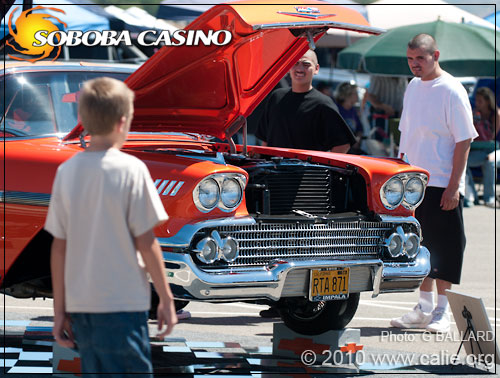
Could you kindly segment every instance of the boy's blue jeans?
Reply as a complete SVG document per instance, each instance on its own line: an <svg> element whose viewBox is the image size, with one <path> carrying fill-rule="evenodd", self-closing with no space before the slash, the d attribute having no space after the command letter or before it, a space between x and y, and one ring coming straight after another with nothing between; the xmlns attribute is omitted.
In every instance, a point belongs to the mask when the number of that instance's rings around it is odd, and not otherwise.
<svg viewBox="0 0 500 378"><path fill-rule="evenodd" d="M122 377L127 373L135 373L133 377L152 377L151 353L147 326L148 312L119 312L117 313L70 313L73 332L82 361L82 373L92 374L87 376L99 376L99 373L115 373L106 377Z"/></svg>

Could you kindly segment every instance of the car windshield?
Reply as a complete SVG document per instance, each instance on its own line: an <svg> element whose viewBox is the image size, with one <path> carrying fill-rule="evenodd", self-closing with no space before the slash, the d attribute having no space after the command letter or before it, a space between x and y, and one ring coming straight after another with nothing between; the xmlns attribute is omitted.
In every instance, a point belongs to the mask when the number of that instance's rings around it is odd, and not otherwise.
<svg viewBox="0 0 500 378"><path fill-rule="evenodd" d="M1 86L5 88L5 100L0 105L2 111L1 130L5 137L37 136L59 134L66 134L78 124L77 107L78 96L83 82L97 77L108 76L124 81L132 72L95 72L73 71L62 72L46 71L44 72L37 72L17 73L5 76Z"/></svg>

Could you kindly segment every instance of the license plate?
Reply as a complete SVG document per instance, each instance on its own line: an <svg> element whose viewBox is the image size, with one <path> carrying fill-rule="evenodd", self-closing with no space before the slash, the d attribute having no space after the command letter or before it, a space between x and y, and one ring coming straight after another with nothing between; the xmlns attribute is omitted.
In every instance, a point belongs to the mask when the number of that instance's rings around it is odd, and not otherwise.
<svg viewBox="0 0 500 378"><path fill-rule="evenodd" d="M327 268L311 270L310 277L310 285L309 300L314 301L322 301L347 299L349 295L349 267L344 268Z"/></svg>

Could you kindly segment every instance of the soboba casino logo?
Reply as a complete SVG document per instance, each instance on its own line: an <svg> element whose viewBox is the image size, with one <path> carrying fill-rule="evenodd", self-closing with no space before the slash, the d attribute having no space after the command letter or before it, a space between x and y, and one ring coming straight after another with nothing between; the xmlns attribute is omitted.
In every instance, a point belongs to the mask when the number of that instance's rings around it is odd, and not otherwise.
<svg viewBox="0 0 500 378"><path fill-rule="evenodd" d="M11 59L28 61L33 62L49 57L55 47L47 44L43 45L37 45L35 35L41 31L47 34L59 31L59 29L50 19L57 21L66 28L68 25L57 17L47 13L33 13L33 11L40 10L51 10L55 12L66 13L62 10L57 8L38 6L24 11L23 11L15 22L15 32L12 24L13 16L20 7L16 7L10 15L8 23L9 31L16 44L7 43L13 50L19 53L30 56L37 56L32 58L23 58L16 56L8 55ZM62 46L58 46L56 55L52 60L58 59Z"/></svg>
<svg viewBox="0 0 500 378"><path fill-rule="evenodd" d="M83 45L87 47L100 46L105 47L123 45L132 46L132 40L129 30L116 31L112 30L89 30L84 32L80 30L67 30L67 24L54 15L47 13L34 13L34 11L48 10L66 14L62 9L49 7L37 6L22 12L15 22L15 31L12 25L13 16L19 7L15 8L9 17L8 25L10 33L14 39L15 44L7 43L13 50L29 57L8 56L13 59L34 62L49 57L56 47L58 49L53 60L58 58L63 45L69 47ZM144 46L184 46L214 45L221 46L226 45L233 39L230 30L176 30L172 31L166 30L144 30L137 35L137 44ZM57 22L62 25L64 30L60 30L53 21Z"/></svg>

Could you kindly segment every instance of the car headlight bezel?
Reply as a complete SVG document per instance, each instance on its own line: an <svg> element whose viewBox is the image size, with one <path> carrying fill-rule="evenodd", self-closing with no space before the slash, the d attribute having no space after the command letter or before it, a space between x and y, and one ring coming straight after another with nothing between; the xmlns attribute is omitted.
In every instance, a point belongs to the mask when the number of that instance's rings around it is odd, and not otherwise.
<svg viewBox="0 0 500 378"><path fill-rule="evenodd" d="M241 185L237 179L233 177L225 177L223 181L222 181L219 207L224 210L232 210L241 203L243 195L243 189ZM231 184L235 184L234 189L236 190L230 194L236 196L237 200L233 202L227 201L225 198L225 194L227 197L227 189L228 185L233 185Z"/></svg>
<svg viewBox="0 0 500 378"><path fill-rule="evenodd" d="M402 203L404 196L404 184L402 180L397 176L393 176L395 177L392 177L388 180L382 186L380 190L380 197L383 204L387 209L392 210L396 208ZM393 203L390 202L387 198L387 196L386 189L393 184L399 185L401 189L400 191L400 195L398 201L393 201Z"/></svg>
<svg viewBox="0 0 500 378"><path fill-rule="evenodd" d="M406 209L412 210L416 209L423 201L425 195L425 191L428 179L426 175L422 174L416 174L409 177L408 178L405 183L405 191L404 198L402 204ZM421 191L420 196L417 201L409 201L407 197L408 190L407 189L412 182L419 182L421 185Z"/></svg>
<svg viewBox="0 0 500 378"><path fill-rule="evenodd" d="M200 211L205 213L209 212L215 208L216 208L220 200L220 187L218 181L211 177L206 177L196 186L193 192L193 199L195 204ZM203 203L201 196L201 188L207 184L214 184L213 189L213 194L217 198L213 202L213 204L209 206Z"/></svg>
<svg viewBox="0 0 500 378"><path fill-rule="evenodd" d="M244 191L246 184L246 176L239 173L216 173L205 177L197 184L193 191L193 201L200 212L207 213L217 208L225 212L232 212L240 205L244 197ZM217 184L217 200L213 206L205 206L200 199L200 189L206 182L212 180ZM236 182L239 187L238 192L239 190L238 200L233 203L224 203L222 196L224 182Z"/></svg>
<svg viewBox="0 0 500 378"><path fill-rule="evenodd" d="M393 176L383 184L380 190L380 199L385 208L389 210L393 210L401 205L409 210L414 210L420 205L423 200L428 180L428 178L426 174L415 172L410 173L404 173ZM420 182L422 189L420 196L416 202L408 201L407 196L407 187L410 182L410 186L414 181L412 180L417 180ZM392 203L387 199L386 190L388 186L393 184L397 182L400 188L402 184L402 192L398 202L394 201Z"/></svg>

